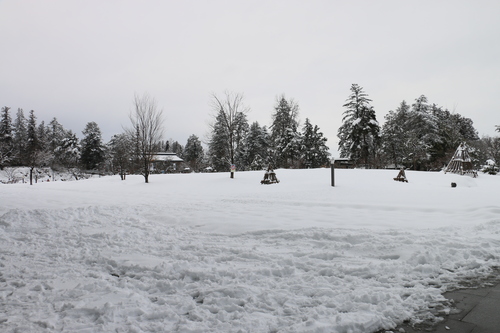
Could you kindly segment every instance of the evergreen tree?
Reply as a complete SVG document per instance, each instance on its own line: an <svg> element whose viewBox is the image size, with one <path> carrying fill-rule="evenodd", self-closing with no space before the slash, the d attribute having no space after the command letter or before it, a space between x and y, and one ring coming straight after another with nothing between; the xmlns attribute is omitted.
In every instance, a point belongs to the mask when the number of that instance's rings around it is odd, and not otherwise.
<svg viewBox="0 0 500 333"><path fill-rule="evenodd" d="M175 153L176 155L180 156L183 154L184 148L178 141L173 141L171 145L167 145L170 147L171 152ZM166 149L167 151L169 150L167 149Z"/></svg>
<svg viewBox="0 0 500 333"><path fill-rule="evenodd" d="M201 142L197 136L193 134L188 139L184 151L182 155L183 159L188 163L193 171L198 171L202 163L204 156L204 151Z"/></svg>
<svg viewBox="0 0 500 333"><path fill-rule="evenodd" d="M57 158L57 163L68 169L75 168L80 158L80 150L79 141L75 133L70 130L64 132L59 144L54 151Z"/></svg>
<svg viewBox="0 0 500 333"><path fill-rule="evenodd" d="M261 127L258 122L255 122L250 125L249 132L246 138L246 145L245 164L252 170L262 170L268 167L269 161L270 138L266 126Z"/></svg>
<svg viewBox="0 0 500 333"><path fill-rule="evenodd" d="M36 117L32 109L29 116L27 131L27 142L26 146L27 160L27 164L30 169L30 185L34 184L33 183L33 172L35 168L43 163L43 154L41 145L37 130Z"/></svg>
<svg viewBox="0 0 500 333"><path fill-rule="evenodd" d="M49 124L47 128L47 143L49 147L49 149L54 150L60 145L61 141L65 135L65 130L63 126L56 120L58 119L54 117Z"/></svg>
<svg viewBox="0 0 500 333"><path fill-rule="evenodd" d="M472 143L473 141L480 140L478 136L471 119L462 117L462 116L456 113L452 113L435 105L432 105L432 115L436 118L439 140L435 140L429 151L430 158L428 168L433 168L435 169L443 167L453 155L459 145L464 142Z"/></svg>
<svg viewBox="0 0 500 333"><path fill-rule="evenodd" d="M209 147L209 160L212 166L216 171L223 172L230 170L229 149L228 147L229 137L227 129L224 125L224 117L223 110L221 110L217 116L213 125L212 124L212 128L210 140L208 145Z"/></svg>
<svg viewBox="0 0 500 333"><path fill-rule="evenodd" d="M248 139L248 131L246 131L243 135L237 149L235 151L234 159L234 163L237 167L239 171L245 171L250 169L250 164L248 161L248 145L247 147L248 142L247 137Z"/></svg>
<svg viewBox="0 0 500 333"><path fill-rule="evenodd" d="M39 142L40 149L43 151L47 152L49 151L48 140L48 135L44 120L38 125L37 130L37 134Z"/></svg>
<svg viewBox="0 0 500 333"><path fill-rule="evenodd" d="M10 108L6 106L2 108L0 124L0 170L2 169L11 162L14 155L13 134L13 127L11 117L9 112Z"/></svg>
<svg viewBox="0 0 500 333"><path fill-rule="evenodd" d="M284 95L283 95L278 98L275 108L275 111L272 116L271 137L274 153L274 161L275 167L280 167L287 168L295 166L300 157L300 134L298 131L298 117L299 105L292 100L287 101Z"/></svg>
<svg viewBox="0 0 500 333"><path fill-rule="evenodd" d="M408 140L410 148L412 152L412 168L415 170L426 169L432 153L431 148L441 141L437 119L432 113L432 109L428 102L427 98L423 95L421 95L412 106L407 126L409 136Z"/></svg>
<svg viewBox="0 0 500 333"><path fill-rule="evenodd" d="M379 133L380 129L373 107L369 104L371 101L363 91L362 87L356 84L352 84L351 89L351 94L343 106L346 110L344 113L342 126L338 130L340 156L351 158L358 165L363 163L365 167L369 167L374 163L375 155L379 141Z"/></svg>
<svg viewBox="0 0 500 333"><path fill-rule="evenodd" d="M381 147L386 159L396 167L403 166L410 153L408 145L408 134L409 128L407 128L409 123L408 119L409 119L410 106L403 100L395 111L389 111L385 118L385 122L382 128L381 135Z"/></svg>
<svg viewBox="0 0 500 333"><path fill-rule="evenodd" d="M478 140L477 132L474 127L471 119L465 118L458 114L449 112L434 104L430 106L426 97L421 95L411 107L403 101L396 111L391 111L386 115L382 133L382 150L388 161L396 165L404 165L409 168L418 169L438 169L448 162L460 143L465 142L469 143Z"/></svg>
<svg viewBox="0 0 500 333"><path fill-rule="evenodd" d="M327 139L323 137L323 133L319 132L319 128L317 125L313 126L310 122L307 117L303 128L301 146L301 157L303 165L307 168L316 168L330 164L328 148L326 144Z"/></svg>
<svg viewBox="0 0 500 333"><path fill-rule="evenodd" d="M27 156L26 152L27 140L27 123L26 119L24 115L23 109L19 108L16 114L16 118L14 122L14 140L13 142L16 159L15 159L14 163L18 165L27 165Z"/></svg>
<svg viewBox="0 0 500 333"><path fill-rule="evenodd" d="M50 166L53 168L57 168L58 165L63 165L61 156L63 149L58 149L63 143L63 139L66 135L66 132L62 125L58 122L56 118L54 117L46 128L46 143L47 149L51 154Z"/></svg>
<svg viewBox="0 0 500 333"><path fill-rule="evenodd" d="M485 166L489 166L488 171L493 170L500 165L500 137L495 137L485 136L480 139L472 142L471 142L469 147L471 148L470 155L473 161L476 168L479 169Z"/></svg>
<svg viewBox="0 0 500 333"><path fill-rule="evenodd" d="M37 131L36 117L33 110L31 110L30 113L28 122L27 133L27 150L29 155L31 155L36 151L40 150L40 143Z"/></svg>
<svg viewBox="0 0 500 333"><path fill-rule="evenodd" d="M89 122L83 131L84 137L81 142L81 152L80 161L82 165L85 169L90 170L96 169L100 167L104 161L105 153L103 143L102 144L101 132L96 122Z"/></svg>

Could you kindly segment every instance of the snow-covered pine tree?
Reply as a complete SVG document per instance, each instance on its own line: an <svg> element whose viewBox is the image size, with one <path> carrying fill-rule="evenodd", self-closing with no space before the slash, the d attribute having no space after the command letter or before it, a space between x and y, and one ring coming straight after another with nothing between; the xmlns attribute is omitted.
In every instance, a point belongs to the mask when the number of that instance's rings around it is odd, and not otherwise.
<svg viewBox="0 0 500 333"><path fill-rule="evenodd" d="M68 169L72 169L76 167L80 158L80 150L79 141L75 133L70 130L64 132L59 145L55 149L55 153L57 157L57 163L62 166Z"/></svg>
<svg viewBox="0 0 500 333"><path fill-rule="evenodd" d="M269 148L270 144L269 140L269 136L266 126L261 127L257 121L251 124L246 140L246 154L245 158L247 164L251 170L262 170L267 167L269 163L268 160Z"/></svg>
<svg viewBox="0 0 500 333"><path fill-rule="evenodd" d="M441 142L438 124L436 116L432 114L432 109L428 102L427 98L422 94L420 97L416 99L410 111L410 115L406 127L408 130L408 136L409 147L412 152L412 169L416 170L421 169L425 169L428 162L431 156L431 148L437 143Z"/></svg>
<svg viewBox="0 0 500 333"><path fill-rule="evenodd" d="M178 141L172 141L171 145L169 145L170 147L171 152L175 153L176 155L180 156L183 154L184 148Z"/></svg>
<svg viewBox="0 0 500 333"><path fill-rule="evenodd" d="M188 139L183 152L182 157L190 166L191 170L197 172L202 164L204 156L204 150L200 140L197 136L193 134Z"/></svg>
<svg viewBox="0 0 500 333"><path fill-rule="evenodd" d="M34 113L34 110L31 110L30 113L28 122L27 133L27 148L28 152L30 155L35 151L39 150L40 148L40 144L37 131L36 117Z"/></svg>
<svg viewBox="0 0 500 333"><path fill-rule="evenodd" d="M300 156L300 134L298 131L299 122L298 121L298 116L299 108L298 104L291 99L287 100L283 94L277 100L275 111L272 116L271 135L271 140L273 148L274 161L275 167L280 167L287 168L295 166L299 160Z"/></svg>
<svg viewBox="0 0 500 333"><path fill-rule="evenodd" d="M104 147L102 140L101 132L99 126L94 122L89 122L83 131L84 137L81 141L81 151L80 162L84 169L89 170L98 169L104 161L105 154Z"/></svg>
<svg viewBox="0 0 500 333"><path fill-rule="evenodd" d="M303 166L307 168L317 168L323 166L328 165L330 161L329 158L330 154L326 145L327 138L323 137L323 133L319 131L319 127L316 125L313 126L307 117L306 119L301 137L301 158Z"/></svg>
<svg viewBox="0 0 500 333"><path fill-rule="evenodd" d="M27 156L26 152L27 138L27 121L24 115L23 109L19 108L18 109L16 114L16 118L14 122L14 136L13 140L15 159L13 163L16 165L27 165Z"/></svg>
<svg viewBox="0 0 500 333"><path fill-rule="evenodd" d="M61 165L60 149L58 149L63 143L62 141L66 133L62 125L58 122L55 116L50 122L46 129L47 143L47 148L52 154L52 158L50 162L50 166L54 169Z"/></svg>
<svg viewBox="0 0 500 333"><path fill-rule="evenodd" d="M12 120L10 114L10 108L6 106L2 108L0 123L0 170L11 163L14 155L13 134L13 129Z"/></svg>
<svg viewBox="0 0 500 333"><path fill-rule="evenodd" d="M245 171L250 169L250 165L248 157L248 145L247 147L248 141L247 139L248 135L248 131L246 131L243 135L237 149L235 151L234 165L237 166L237 170L241 171Z"/></svg>
<svg viewBox="0 0 500 333"><path fill-rule="evenodd" d="M408 143L408 128L407 128L410 109L410 106L403 100L395 111L390 110L385 117L385 121L381 131L381 148L387 162L392 163L395 167L399 167L404 164L404 163L410 154Z"/></svg>
<svg viewBox="0 0 500 333"><path fill-rule="evenodd" d="M390 111L385 117L385 122L382 129L382 150L387 162L397 165L403 165L408 168L423 169L440 168L447 163L460 143L465 142L470 143L479 139L471 119L463 117L456 113L452 113L434 104L430 106L426 97L421 95L411 107L404 100L395 111Z"/></svg>
<svg viewBox="0 0 500 333"><path fill-rule="evenodd" d="M498 136L496 137L484 137L480 140L485 142L486 149L487 159L491 159L495 162L497 166L500 166L500 137Z"/></svg>
<svg viewBox="0 0 500 333"><path fill-rule="evenodd" d="M228 136L226 128L223 125L223 120L224 118L222 109L217 116L211 130L211 136L208 144L209 148L209 160L211 165L214 169L216 171L222 172L229 171L230 166L230 162L228 159L228 147L227 149Z"/></svg>
<svg viewBox="0 0 500 333"><path fill-rule="evenodd" d="M453 155L457 147L464 142L472 143L474 141L479 140L479 137L471 119L463 117L457 113L453 113L434 104L431 107L432 115L437 119L438 133L440 139L434 142L433 146L429 150L430 159L428 168L440 168L448 162Z"/></svg>
<svg viewBox="0 0 500 333"><path fill-rule="evenodd" d="M343 123L338 131L340 157L351 158L356 165L362 165L366 167L371 167L374 162L377 146L379 142L379 134L380 128L373 108L370 104L371 101L361 87L356 84L352 84L351 89L351 94L343 106L346 110L343 114Z"/></svg>
<svg viewBox="0 0 500 333"><path fill-rule="evenodd" d="M33 110L31 109L28 122L27 133L26 153L27 158L26 160L30 170L30 185L34 184L33 183L33 172L36 167L42 165L42 149L38 135L36 121L36 117Z"/></svg>
<svg viewBox="0 0 500 333"><path fill-rule="evenodd" d="M44 121L41 121L37 128L37 134L39 142L40 149L45 152L48 153L48 137L47 128Z"/></svg>

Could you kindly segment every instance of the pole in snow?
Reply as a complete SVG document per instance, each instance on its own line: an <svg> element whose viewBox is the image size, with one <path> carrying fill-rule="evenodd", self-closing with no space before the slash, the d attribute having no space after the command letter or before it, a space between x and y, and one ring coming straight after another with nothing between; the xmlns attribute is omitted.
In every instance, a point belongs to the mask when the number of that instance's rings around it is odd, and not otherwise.
<svg viewBox="0 0 500 333"><path fill-rule="evenodd" d="M335 185L334 169L334 161L332 158L331 165L331 186L334 187Z"/></svg>

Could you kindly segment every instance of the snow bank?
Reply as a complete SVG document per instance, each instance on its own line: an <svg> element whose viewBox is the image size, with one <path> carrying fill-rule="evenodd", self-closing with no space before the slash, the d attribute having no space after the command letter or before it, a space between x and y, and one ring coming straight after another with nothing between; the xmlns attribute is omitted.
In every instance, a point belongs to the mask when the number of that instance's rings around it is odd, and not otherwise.
<svg viewBox="0 0 500 333"><path fill-rule="evenodd" d="M441 293L466 281L475 281L487 276L500 264L500 224L498 200L499 177L483 175L475 179L440 173L407 172L409 183L393 182L396 171L368 170L336 170L336 187L330 187L329 170L276 170L280 184L265 186L259 184L264 172L238 172L233 180L226 174L152 175L150 184L144 184L142 177L132 176L122 183L117 176L76 182L52 182L33 185L0 185L0 309L0 330L6 332L108 332L372 332L382 328L389 329L407 319L415 321L435 320L450 309Z"/></svg>

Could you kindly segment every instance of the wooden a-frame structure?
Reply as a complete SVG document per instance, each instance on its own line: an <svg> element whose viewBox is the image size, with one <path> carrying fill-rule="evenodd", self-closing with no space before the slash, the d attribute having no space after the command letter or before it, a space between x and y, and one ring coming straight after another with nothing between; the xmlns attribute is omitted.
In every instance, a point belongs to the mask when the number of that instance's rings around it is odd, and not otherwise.
<svg viewBox="0 0 500 333"><path fill-rule="evenodd" d="M408 181L405 173L404 168L401 168L399 173L396 178L393 179L396 181L405 182L407 183Z"/></svg>
<svg viewBox="0 0 500 333"><path fill-rule="evenodd" d="M261 182L261 184L274 184L279 183L279 180L278 180L274 171L271 166L269 166L265 174L264 178Z"/></svg>
<svg viewBox="0 0 500 333"><path fill-rule="evenodd" d="M472 161L470 157L468 148L465 143L461 143L455 152L452 158L445 169L445 173L449 172L458 174L462 175L466 174L473 177L477 177L477 172L474 168Z"/></svg>

